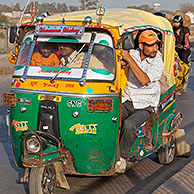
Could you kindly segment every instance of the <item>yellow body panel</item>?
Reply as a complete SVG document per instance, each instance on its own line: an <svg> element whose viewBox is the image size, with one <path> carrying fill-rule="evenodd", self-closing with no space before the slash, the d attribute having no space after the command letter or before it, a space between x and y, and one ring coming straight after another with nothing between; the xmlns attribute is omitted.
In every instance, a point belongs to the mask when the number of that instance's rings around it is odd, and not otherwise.
<svg viewBox="0 0 194 194"><path fill-rule="evenodd" d="M57 80L54 81L56 82L52 84L51 85L50 80L38 79L25 79L27 80L23 83L18 80L20 79L15 79L15 84L11 87L14 88L18 88L34 90L47 91L63 92L68 93L111 93L110 88L117 93L119 93L119 89L115 85L108 83L96 83L86 82L85 86L81 87L80 88L79 82Z"/></svg>
<svg viewBox="0 0 194 194"><path fill-rule="evenodd" d="M174 58L175 46L174 36L170 35L165 35L164 46L165 44L164 49L164 55L163 53L164 59L164 63L165 67L169 74L169 86L171 86L175 84L175 80L173 72L173 67L175 62Z"/></svg>
<svg viewBox="0 0 194 194"><path fill-rule="evenodd" d="M172 28L170 23L164 18L156 16L151 13L144 11L136 9L123 9L115 8L113 9L108 9L107 8L106 13L102 18L102 25L109 25L113 27L117 27L122 26L123 29L125 29L137 26L141 26L150 25L154 26L163 30L170 30L172 33ZM63 19L66 21L83 22L84 18L87 16L91 16L93 20L96 24L98 20L98 16L96 14L96 10L89 10L87 11L83 11L69 12L57 15L55 15L48 17L44 19L44 22L59 22L63 21Z"/></svg>
<svg viewBox="0 0 194 194"><path fill-rule="evenodd" d="M106 10L106 14L102 18L100 27L107 29L111 33L114 40L114 45L116 45L121 36L124 31L133 31L141 29L150 28L157 30L162 33L164 37L163 41L164 41L163 59L164 61L166 71L167 70L169 85L170 87L175 84L173 72L174 58L174 50L175 40L173 34L172 26L168 20L162 17L156 16L151 13L145 11L134 9L118 9L110 9ZM85 17L88 16L92 17L92 22L90 26L91 28L99 27L98 24L99 17L96 14L96 10L89 10L85 11L70 12L56 15L55 15L44 18L43 24L52 24L54 25L61 24L63 21L65 25L85 25L84 20ZM116 70L116 78L114 84L115 85L122 90L126 86L127 76L128 69L121 69L120 61L118 57L121 51L116 50L116 61L117 65ZM76 92L79 86L79 83L73 82L75 88L66 89L61 83L59 87L58 91L70 92L70 90ZM106 88L103 90L105 93L107 85L111 85L112 84L96 83L96 88L95 90L98 94L98 90L102 92L101 87ZM79 92L86 92L86 86L83 86ZM44 81L40 80L39 79L39 83L43 84ZM56 88L49 88L49 90L56 90ZM25 89L30 86L24 85ZM62 81L56 81L57 83ZM91 85L88 82L87 85ZM41 89L45 89L42 86ZM93 87L95 85L91 84Z"/></svg>
<svg viewBox="0 0 194 194"><path fill-rule="evenodd" d="M166 69L169 75L168 74L169 87L175 84L173 72L175 40L173 34L172 26L168 20L162 17L156 16L151 13L145 11L134 9L114 9L110 9L106 10L106 14L102 17L102 21L101 26L108 28L113 35L116 44L121 34L125 31L132 31L145 28L145 27L149 28L150 26L164 34L164 49L163 58ZM95 10L90 10L86 11L70 12L67 13L56 15L51 16L44 19L44 24L60 24L65 19L65 24L70 25L84 25L84 17L88 16L92 17L92 21L91 26L96 26L98 21L98 17ZM120 69L120 61L117 57L117 76L116 80L119 80L118 84L119 87L124 88L127 80L127 76L128 69ZM116 56L119 55L119 51L116 51Z"/></svg>

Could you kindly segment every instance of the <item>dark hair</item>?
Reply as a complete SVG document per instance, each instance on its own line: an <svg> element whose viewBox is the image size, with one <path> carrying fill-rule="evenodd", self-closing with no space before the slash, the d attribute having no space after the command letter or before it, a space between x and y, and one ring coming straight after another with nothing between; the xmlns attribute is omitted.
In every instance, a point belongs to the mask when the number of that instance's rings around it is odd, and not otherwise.
<svg viewBox="0 0 194 194"><path fill-rule="evenodd" d="M152 13L157 16L160 16L166 18L166 14L159 11Z"/></svg>

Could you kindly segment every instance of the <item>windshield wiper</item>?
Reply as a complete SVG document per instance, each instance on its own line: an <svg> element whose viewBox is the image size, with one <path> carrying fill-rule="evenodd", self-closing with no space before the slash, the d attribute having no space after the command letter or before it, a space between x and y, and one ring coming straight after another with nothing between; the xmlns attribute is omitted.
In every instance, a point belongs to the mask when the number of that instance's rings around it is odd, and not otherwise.
<svg viewBox="0 0 194 194"><path fill-rule="evenodd" d="M86 44L84 44L79 50L71 59L66 65L66 62L63 63L61 68L57 73L57 74L53 76L50 80L50 83L54 83L55 78L61 73L64 67L68 67L74 60L81 51L82 51Z"/></svg>

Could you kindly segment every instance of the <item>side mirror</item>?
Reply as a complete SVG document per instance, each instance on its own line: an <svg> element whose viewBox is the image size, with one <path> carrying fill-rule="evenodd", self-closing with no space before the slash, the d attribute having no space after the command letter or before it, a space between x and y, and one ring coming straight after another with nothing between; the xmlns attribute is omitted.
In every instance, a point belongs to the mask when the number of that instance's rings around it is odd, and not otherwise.
<svg viewBox="0 0 194 194"><path fill-rule="evenodd" d="M9 41L10 43L14 43L16 40L18 36L17 35L17 26L11 26L10 30L10 34Z"/></svg>
<svg viewBox="0 0 194 194"><path fill-rule="evenodd" d="M134 39L133 36L133 32L129 32L122 34L122 38L118 40L117 47L118 50L120 44L122 44L122 48L125 50L127 50L134 49L135 47Z"/></svg>

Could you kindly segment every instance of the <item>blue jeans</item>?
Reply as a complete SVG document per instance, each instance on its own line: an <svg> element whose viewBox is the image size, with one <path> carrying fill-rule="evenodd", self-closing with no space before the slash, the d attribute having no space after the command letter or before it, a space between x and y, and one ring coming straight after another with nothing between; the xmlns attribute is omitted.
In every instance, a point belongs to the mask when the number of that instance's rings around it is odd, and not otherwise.
<svg viewBox="0 0 194 194"><path fill-rule="evenodd" d="M136 139L138 135L138 130L137 128L143 124L146 120L148 120L153 110L154 109L150 106L146 108L142 109L135 109L133 106L132 102L131 102L127 100L127 101L122 104L122 116L121 120L122 124L120 135L120 141L119 148L120 156L127 159L131 157L132 157L132 152L131 154L130 147L132 146Z"/></svg>

